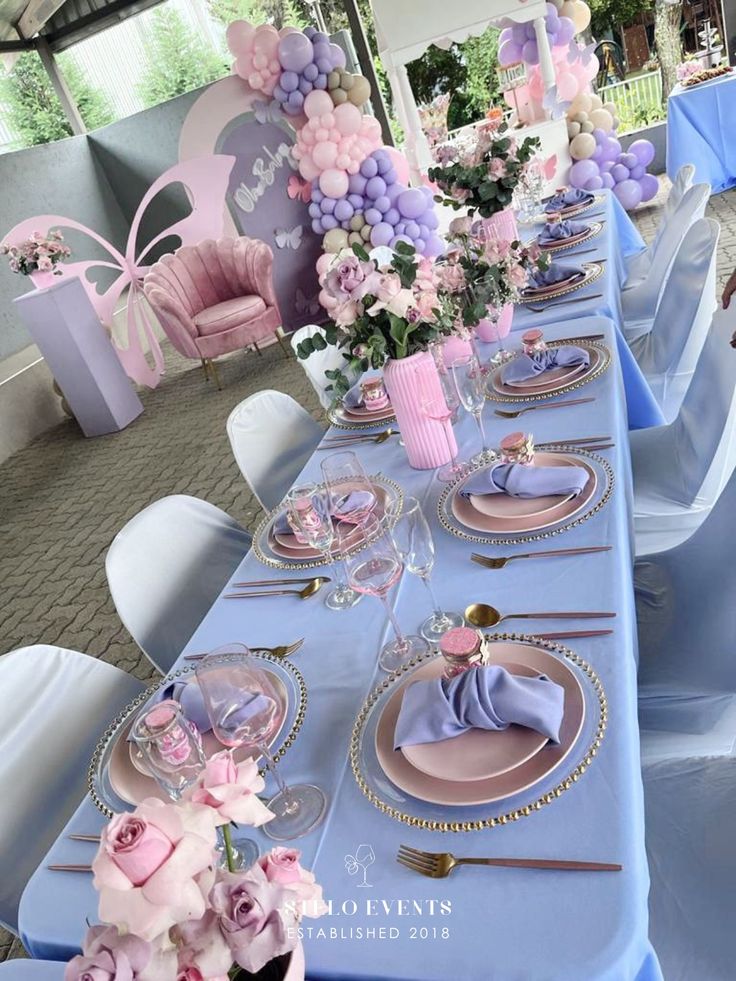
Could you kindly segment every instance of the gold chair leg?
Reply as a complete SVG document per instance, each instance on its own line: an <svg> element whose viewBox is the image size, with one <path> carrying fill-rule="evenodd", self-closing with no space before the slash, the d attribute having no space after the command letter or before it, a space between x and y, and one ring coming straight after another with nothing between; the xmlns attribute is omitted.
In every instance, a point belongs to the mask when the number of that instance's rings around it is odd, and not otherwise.
<svg viewBox="0 0 736 981"><path fill-rule="evenodd" d="M201 357L201 364L205 378L209 381L209 373L208 360Z"/></svg>
<svg viewBox="0 0 736 981"><path fill-rule="evenodd" d="M283 353L286 359L289 360L289 351L287 347L284 342L284 339L279 329L275 330L275 335Z"/></svg>
<svg viewBox="0 0 736 981"><path fill-rule="evenodd" d="M215 360L209 359L209 368L218 390L222 392L222 387L219 374Z"/></svg>
<svg viewBox="0 0 736 981"><path fill-rule="evenodd" d="M262 356L262 353L257 343L254 340L253 344L253 348L254 347L259 356Z"/></svg>

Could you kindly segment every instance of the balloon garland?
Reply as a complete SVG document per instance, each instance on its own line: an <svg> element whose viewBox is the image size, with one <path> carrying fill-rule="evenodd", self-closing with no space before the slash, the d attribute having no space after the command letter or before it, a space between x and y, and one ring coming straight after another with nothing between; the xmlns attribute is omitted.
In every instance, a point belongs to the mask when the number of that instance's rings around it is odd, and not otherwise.
<svg viewBox="0 0 736 981"><path fill-rule="evenodd" d="M289 26L279 31L269 25L256 26L241 20L229 24L226 34L228 47L235 58L233 70L254 90L269 97L273 108L286 113L298 134L291 153L302 177L310 186L306 188L312 231L323 236L324 251L334 252L358 242L371 246L396 246L400 241L414 246L418 254L434 257L444 252L444 245L436 230L439 224L431 189L409 187L409 165L405 157L392 147L382 146L381 126L374 116L363 114L359 109L370 97L370 85L365 77L345 71L345 53L322 32L308 26L303 32Z"/></svg>

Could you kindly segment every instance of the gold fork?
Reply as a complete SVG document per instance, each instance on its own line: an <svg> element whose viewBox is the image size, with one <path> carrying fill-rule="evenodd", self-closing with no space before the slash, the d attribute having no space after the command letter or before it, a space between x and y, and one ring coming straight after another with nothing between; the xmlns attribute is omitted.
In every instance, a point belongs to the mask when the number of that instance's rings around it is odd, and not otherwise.
<svg viewBox="0 0 736 981"><path fill-rule="evenodd" d="M266 653L278 658L283 657L287 657L295 653L300 649L304 642L304 638L302 638L288 645L282 645L274 647L249 647L250 650L262 653ZM207 656L207 652L185 655L183 660L188 661L201 660Z"/></svg>
<svg viewBox="0 0 736 981"><path fill-rule="evenodd" d="M557 549L497 557L484 556L477 553L471 553L471 560L489 569L500 569L510 562L517 559L531 559L541 557L551 557L565 555L579 555L610 551L613 546L595 546Z"/></svg>
<svg viewBox="0 0 736 981"><path fill-rule="evenodd" d="M494 414L500 417L509 419L516 418L528 412L544 409L570 406L588 403L595 401L595 397L584 397L557 402L551 402L546 404L530 406L516 410L509 410L495 409Z"/></svg>
<svg viewBox="0 0 736 981"><path fill-rule="evenodd" d="M435 853L421 851L401 844L397 856L398 863L411 870L432 878L445 878L460 864L502 867L570 871L622 871L621 864L566 860L510 858L479 858L469 857L457 858L449 852Z"/></svg>

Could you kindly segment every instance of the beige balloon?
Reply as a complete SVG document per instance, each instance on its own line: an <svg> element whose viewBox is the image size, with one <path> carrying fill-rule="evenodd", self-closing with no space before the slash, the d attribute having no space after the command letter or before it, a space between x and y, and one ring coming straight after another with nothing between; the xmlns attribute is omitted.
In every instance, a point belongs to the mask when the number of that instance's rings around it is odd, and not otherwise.
<svg viewBox="0 0 736 981"><path fill-rule="evenodd" d="M588 121L588 114L584 111L580 111L571 117L571 121L581 124Z"/></svg>
<svg viewBox="0 0 736 981"><path fill-rule="evenodd" d="M571 139L578 135L581 131L581 124L574 121L570 121L567 125L568 138Z"/></svg>
<svg viewBox="0 0 736 981"><path fill-rule="evenodd" d="M588 4L581 0L576 0L574 7L574 11L573 20L575 27L577 33L581 33L589 26L591 19L591 12Z"/></svg>
<svg viewBox="0 0 736 981"><path fill-rule="evenodd" d="M349 100L356 106L360 106L370 99L371 89L370 84L364 76L360 75L353 76L353 84L348 93Z"/></svg>
<svg viewBox="0 0 736 981"><path fill-rule="evenodd" d="M582 124L581 125L581 133L585 134L592 133L595 127L593 123L589 120Z"/></svg>
<svg viewBox="0 0 736 981"><path fill-rule="evenodd" d="M335 106L343 104L348 101L348 92L347 94L343 88L337 88L330 91L329 94Z"/></svg>
<svg viewBox="0 0 736 981"><path fill-rule="evenodd" d="M610 113L612 117L616 115L617 109L617 105L613 102L607 102L603 104L602 108Z"/></svg>
<svg viewBox="0 0 736 981"><path fill-rule="evenodd" d="M577 4L577 0L565 0L559 10L559 16L565 16L574 21L575 19L574 15Z"/></svg>
<svg viewBox="0 0 736 981"><path fill-rule="evenodd" d="M353 85L355 76L350 73L343 70L344 71L340 71L340 87L347 91L351 89Z"/></svg>
<svg viewBox="0 0 736 981"><path fill-rule="evenodd" d="M365 224L365 220L363 214L354 214L349 222L350 228L352 231L359 232Z"/></svg>
<svg viewBox="0 0 736 981"><path fill-rule="evenodd" d="M611 132L613 128L613 119L610 113L602 108L594 110L590 115L590 119L595 128L601 129L607 133Z"/></svg>
<svg viewBox="0 0 736 981"><path fill-rule="evenodd" d="M601 98L595 94L591 94L589 97L591 102L591 111L602 108L603 103Z"/></svg>
<svg viewBox="0 0 736 981"><path fill-rule="evenodd" d="M336 228L328 230L324 236L322 245L324 252L337 253L342 249L347 247L349 240L348 232L341 228Z"/></svg>
<svg viewBox="0 0 736 981"><path fill-rule="evenodd" d="M364 241L360 233L351 232L348 237L348 241L350 245L357 244L362 245Z"/></svg>
<svg viewBox="0 0 736 981"><path fill-rule="evenodd" d="M360 234L364 241L369 241L371 236L372 230L372 226L368 225L369 224L365 224L361 229Z"/></svg>
<svg viewBox="0 0 736 981"><path fill-rule="evenodd" d="M340 86L340 76L338 71L331 71L327 76L327 87L329 91L336 89Z"/></svg>
<svg viewBox="0 0 736 981"><path fill-rule="evenodd" d="M591 98L588 93L583 92L578 94L577 98L578 104L578 111L586 113L590 112L592 108Z"/></svg>
<svg viewBox="0 0 736 981"><path fill-rule="evenodd" d="M596 142L593 136L587 133L581 133L570 142L570 152L573 158L578 160L590 158L596 149Z"/></svg>

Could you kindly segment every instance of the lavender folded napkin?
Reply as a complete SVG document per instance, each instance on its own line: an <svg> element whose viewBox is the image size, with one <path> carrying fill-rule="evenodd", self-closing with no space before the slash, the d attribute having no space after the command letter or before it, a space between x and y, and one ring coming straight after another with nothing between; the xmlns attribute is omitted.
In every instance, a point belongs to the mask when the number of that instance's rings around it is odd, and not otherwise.
<svg viewBox="0 0 736 981"><path fill-rule="evenodd" d="M461 496L467 499L472 495L478 496L501 493L520 498L531 498L570 495L578 496L587 483L589 476L584 468L577 466L542 466L500 463L488 469L479 472L465 482L460 491Z"/></svg>
<svg viewBox="0 0 736 981"><path fill-rule="evenodd" d="M590 226L582 222L578 222L570 220L565 220L557 222L547 222L538 236L538 242L543 245L561 241L588 231Z"/></svg>
<svg viewBox="0 0 736 981"><path fill-rule="evenodd" d="M382 369L370 369L361 375L357 382L349 389L343 399L343 404L346 408L351 409L359 408L363 406L363 398L361 384L365 381L380 377L382 377Z"/></svg>
<svg viewBox="0 0 736 981"><path fill-rule="evenodd" d="M368 491L351 491L346 494L337 502L332 511L332 517L339 519L350 520L351 515L356 515L370 510L375 504L376 499L374 494ZM288 521L285 510L279 514L274 522L273 529L275 533L285 535L294 533Z"/></svg>
<svg viewBox="0 0 736 981"><path fill-rule="evenodd" d="M531 379L553 368L583 365L588 366L590 362L590 356L588 350L572 345L563 345L534 355L523 354L503 366L501 373L502 381L506 384L514 384Z"/></svg>
<svg viewBox="0 0 736 981"><path fill-rule="evenodd" d="M533 290L551 286L585 275L585 271L582 267L574 265L569 265L553 262L546 270L538 269L532 271L529 275L529 289Z"/></svg>
<svg viewBox="0 0 736 981"><path fill-rule="evenodd" d="M564 711L564 689L544 675L533 678L515 676L496 664L469 670L451 680L439 678L428 681L418 681L408 686L404 694L394 736L394 748L438 741L455 737L472 728L501 732L514 723L536 730L557 744Z"/></svg>
<svg viewBox="0 0 736 981"><path fill-rule="evenodd" d="M555 194L545 205L543 210L547 213L552 213L571 206L589 202L594 200L594 195L579 188L570 188Z"/></svg>

